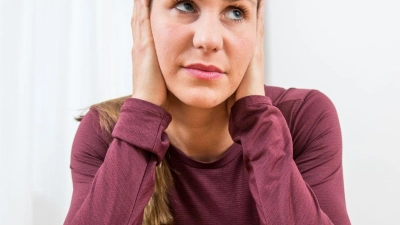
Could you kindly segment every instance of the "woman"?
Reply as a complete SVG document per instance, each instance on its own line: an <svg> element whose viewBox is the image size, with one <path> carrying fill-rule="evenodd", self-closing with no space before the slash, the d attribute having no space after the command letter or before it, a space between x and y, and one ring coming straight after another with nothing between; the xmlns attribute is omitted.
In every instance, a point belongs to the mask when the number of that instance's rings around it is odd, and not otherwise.
<svg viewBox="0 0 400 225"><path fill-rule="evenodd" d="M71 158L71 166L74 189L71 205L65 224L277 224L319 225L324 224L350 224L345 204L341 158L341 135L336 111L329 99L318 91L270 87L264 86L263 50L263 18L264 0L153 0L135 0L132 27L134 42L132 53L133 61L133 92L130 96L94 105L83 118L74 141Z"/></svg>

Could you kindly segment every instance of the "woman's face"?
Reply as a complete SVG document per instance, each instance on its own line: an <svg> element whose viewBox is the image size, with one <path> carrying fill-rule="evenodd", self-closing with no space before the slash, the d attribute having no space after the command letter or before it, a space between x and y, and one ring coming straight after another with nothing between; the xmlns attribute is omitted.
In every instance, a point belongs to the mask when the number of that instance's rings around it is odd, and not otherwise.
<svg viewBox="0 0 400 225"><path fill-rule="evenodd" d="M194 0L190 1L170 0L153 0L151 12L151 25L158 59L168 90L181 101L188 105L201 108L210 108L222 103L236 91L245 73L253 55L256 37L257 5L256 0Z"/></svg>

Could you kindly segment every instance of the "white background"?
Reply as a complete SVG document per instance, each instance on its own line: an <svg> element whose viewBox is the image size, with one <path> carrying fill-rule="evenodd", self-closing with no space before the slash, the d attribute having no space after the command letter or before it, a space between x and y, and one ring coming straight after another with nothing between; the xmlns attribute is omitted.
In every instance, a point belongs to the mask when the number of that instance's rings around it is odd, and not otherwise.
<svg viewBox="0 0 400 225"><path fill-rule="evenodd" d="M131 0L106 1L101 0L0 0L0 217L0 225L45 225L62 224L68 210L72 191L72 185L69 167L71 144L78 124L73 118L93 103L129 94L131 86L130 75L131 71L130 52L131 45L130 20L132 4ZM400 224L398 216L400 212L400 148L397 143L400 138L400 90L400 2L395 0L340 0L332 1L310 0L301 1L289 0L268 0L266 21L267 26L266 49L267 81L268 85L318 89L328 95L337 107L342 127L344 146L343 160L348 211L353 224L381 225Z"/></svg>

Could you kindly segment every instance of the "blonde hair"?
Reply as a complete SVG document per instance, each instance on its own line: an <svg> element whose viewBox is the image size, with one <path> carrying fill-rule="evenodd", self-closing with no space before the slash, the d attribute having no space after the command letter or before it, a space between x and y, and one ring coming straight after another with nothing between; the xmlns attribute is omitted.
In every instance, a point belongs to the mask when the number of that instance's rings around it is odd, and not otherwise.
<svg viewBox="0 0 400 225"><path fill-rule="evenodd" d="M169 206L168 189L173 185L173 181L169 166L167 161L164 158L161 163L156 168L156 179L154 192L144 210L143 220L142 225L173 225L173 218ZM111 133L119 117L121 107L122 107L124 100L132 96L125 96L120 98L115 99L96 104L90 107L98 111L99 117L99 121L104 137L111 144L112 138ZM75 119L80 122L84 116L81 116Z"/></svg>

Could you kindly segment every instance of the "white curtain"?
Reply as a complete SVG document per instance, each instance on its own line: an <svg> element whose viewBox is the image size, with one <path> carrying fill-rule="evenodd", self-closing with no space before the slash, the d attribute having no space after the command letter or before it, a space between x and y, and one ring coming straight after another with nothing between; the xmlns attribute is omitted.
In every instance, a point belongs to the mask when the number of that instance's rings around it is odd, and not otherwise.
<svg viewBox="0 0 400 225"><path fill-rule="evenodd" d="M72 185L69 167L71 145L78 124L73 118L94 103L129 94L131 90L131 39L130 22L133 0L0 0L0 199L0 225L45 225L62 224L68 210L72 192ZM397 214L400 210L400 148L398 143L400 122L400 58L399 1L393 0L374 1L370 0L304 1L280 0L268 2L266 22L267 26L267 64L268 84L277 86L314 88L323 91L332 99L338 110L342 126L344 142L344 165L347 205L353 224L398 224Z"/></svg>
<svg viewBox="0 0 400 225"><path fill-rule="evenodd" d="M0 204L0 225L27 225L31 224L44 225L62 224L68 209L72 192L72 186L69 168L71 143L78 124L73 118L94 103L130 93L131 86L130 81L131 65L130 61L131 43L130 23L133 1L77 0L0 0L0 96L1 100L0 121L1 132L0 139L0 163L1 167Z"/></svg>

